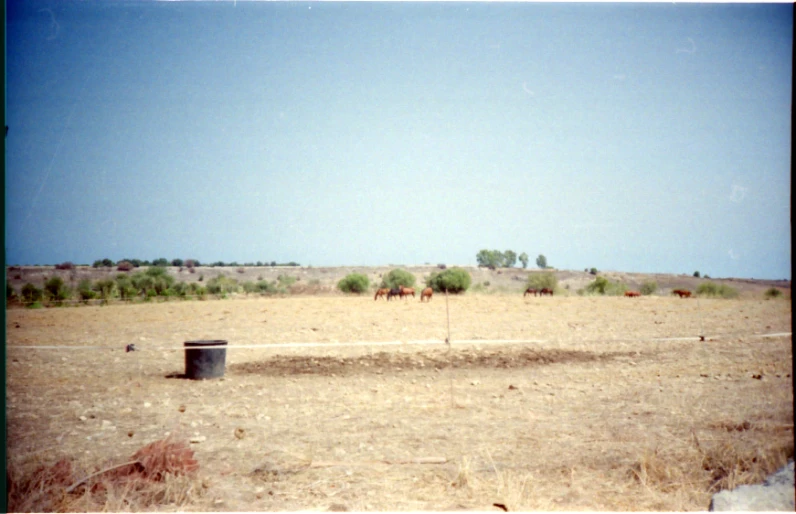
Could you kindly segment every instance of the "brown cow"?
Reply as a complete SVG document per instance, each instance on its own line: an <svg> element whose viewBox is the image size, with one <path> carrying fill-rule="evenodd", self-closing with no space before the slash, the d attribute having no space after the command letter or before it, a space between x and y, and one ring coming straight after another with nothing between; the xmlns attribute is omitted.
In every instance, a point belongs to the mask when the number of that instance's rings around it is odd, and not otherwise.
<svg viewBox="0 0 796 514"><path fill-rule="evenodd" d="M528 294L532 294L536 297L539 291L537 289L530 287L528 287L525 291L523 297L527 296Z"/></svg>
<svg viewBox="0 0 796 514"><path fill-rule="evenodd" d="M692 293L688 290L680 289L676 289L672 291L672 294L676 294L681 298L688 298L690 297Z"/></svg>
<svg viewBox="0 0 796 514"><path fill-rule="evenodd" d="M639 297L640 295L640 293L635 291L626 291L624 294L625 297Z"/></svg>
<svg viewBox="0 0 796 514"><path fill-rule="evenodd" d="M386 297L390 290L387 288L381 288L376 291L374 298L374 300L376 300L381 297Z"/></svg>
<svg viewBox="0 0 796 514"><path fill-rule="evenodd" d="M421 293L421 297L420 300L422 303L426 298L428 302L429 301L431 300L433 292L433 289L430 287L426 287L428 288L423 289Z"/></svg>
<svg viewBox="0 0 796 514"><path fill-rule="evenodd" d="M553 290L545 287L539 292L540 296L548 295L553 296L554 293Z"/></svg>

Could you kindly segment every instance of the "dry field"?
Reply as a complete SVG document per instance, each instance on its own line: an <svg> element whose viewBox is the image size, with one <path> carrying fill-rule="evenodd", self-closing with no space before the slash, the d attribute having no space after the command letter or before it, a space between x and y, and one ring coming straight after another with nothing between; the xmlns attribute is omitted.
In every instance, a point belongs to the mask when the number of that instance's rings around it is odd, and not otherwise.
<svg viewBox="0 0 796 514"><path fill-rule="evenodd" d="M66 456L87 470L124 463L142 446L170 436L188 440L200 467L194 480L171 483L171 489L146 503L129 490L106 495L97 505L89 494L60 496L51 506L79 510L273 511L278 510L496 510L495 502L513 510L705 510L716 490L759 480L793 456L792 336L753 337L792 332L790 299L688 300L658 296L637 298L577 297L536 298L496 294L449 297L451 346L406 343L447 337L446 298L436 295L428 305L413 299L387 302L369 297L299 296L7 311L7 416L9 469L15 481ZM226 372L223 379L193 381L184 379L184 340L227 339ZM259 345L317 341L321 347L233 348L238 345ZM521 340L524 344L461 343L457 340ZM356 342L403 341L401 345L342 346ZM133 342L141 350L125 354L124 347ZM29 349L31 345L53 345L62 349Z"/></svg>

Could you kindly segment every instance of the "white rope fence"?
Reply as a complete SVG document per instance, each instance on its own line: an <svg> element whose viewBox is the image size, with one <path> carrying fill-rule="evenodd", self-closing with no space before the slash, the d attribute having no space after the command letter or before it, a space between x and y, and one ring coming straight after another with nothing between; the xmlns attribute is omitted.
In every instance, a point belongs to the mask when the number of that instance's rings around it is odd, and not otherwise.
<svg viewBox="0 0 796 514"><path fill-rule="evenodd" d="M441 346L465 344L478 345L541 344L550 343L554 340L536 339L497 339L493 340L479 339L453 340L449 343L444 340L429 339L424 340L358 342L305 342L271 343L233 345L223 344L210 344L188 347L184 346L176 347L144 347L140 348L134 345L128 345L124 347L90 346L21 345L8 346L7 350L19 349L34 350L88 350L163 351L178 351L194 349L269 349L292 348L324 348L395 346L437 345ZM641 342L646 341L655 342L678 341L699 341L731 338L733 337L768 338L791 337L793 332L779 332L762 334L730 333L707 336L692 336L656 338L595 339L578 341L584 343Z"/></svg>

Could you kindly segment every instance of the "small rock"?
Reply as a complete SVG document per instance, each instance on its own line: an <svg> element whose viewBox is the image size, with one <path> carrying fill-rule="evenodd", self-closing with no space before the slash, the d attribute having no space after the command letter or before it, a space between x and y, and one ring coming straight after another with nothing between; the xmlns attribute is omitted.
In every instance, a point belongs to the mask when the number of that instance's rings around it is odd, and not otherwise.
<svg viewBox="0 0 796 514"><path fill-rule="evenodd" d="M195 436L191 438L190 439L190 443L195 444L197 444L203 442L207 440L207 437L205 436Z"/></svg>

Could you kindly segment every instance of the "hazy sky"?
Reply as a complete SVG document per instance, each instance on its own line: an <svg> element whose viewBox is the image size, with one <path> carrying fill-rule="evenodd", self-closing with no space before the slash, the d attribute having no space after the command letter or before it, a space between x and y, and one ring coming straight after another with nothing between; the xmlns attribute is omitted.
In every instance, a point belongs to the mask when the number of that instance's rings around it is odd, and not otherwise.
<svg viewBox="0 0 796 514"><path fill-rule="evenodd" d="M297 261L303 265L474 264L481 248L527 252L532 264L541 252L555 268L690 273L697 270L715 277L791 278L790 154L793 12L791 4L668 4L131 2L27 0L7 2L6 258L9 264L91 263L100 258L195 258L203 262Z"/></svg>

